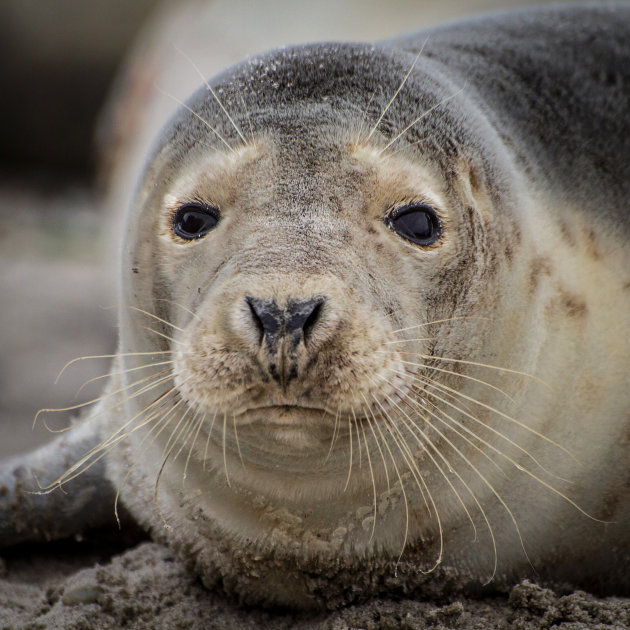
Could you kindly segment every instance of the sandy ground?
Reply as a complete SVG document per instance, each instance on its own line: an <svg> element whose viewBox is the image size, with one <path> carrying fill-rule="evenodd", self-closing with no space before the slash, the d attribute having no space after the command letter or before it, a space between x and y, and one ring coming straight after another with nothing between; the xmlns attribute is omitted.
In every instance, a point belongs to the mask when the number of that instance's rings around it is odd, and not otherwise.
<svg viewBox="0 0 630 630"><path fill-rule="evenodd" d="M72 630L132 628L137 630L178 629L226 629L307 630L384 629L419 630L423 628L448 629L503 629L530 630L552 628L567 630L598 629L621 629L630 627L630 601L616 598L599 599L579 591L567 594L560 594L527 581L516 586L508 593L485 599L462 598L449 602L398 600L382 599L336 611L308 616L256 609L245 609L217 594L208 592L167 548L153 542L141 542L122 552L118 543L108 537L81 542L69 541L28 549L21 548L4 555L0 567L0 630L60 628Z"/></svg>

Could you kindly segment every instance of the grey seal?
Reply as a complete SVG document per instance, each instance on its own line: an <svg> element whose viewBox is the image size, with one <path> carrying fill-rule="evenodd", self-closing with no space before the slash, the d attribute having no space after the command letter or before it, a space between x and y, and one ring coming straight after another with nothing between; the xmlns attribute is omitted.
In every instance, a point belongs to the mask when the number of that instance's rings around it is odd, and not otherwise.
<svg viewBox="0 0 630 630"><path fill-rule="evenodd" d="M17 461L3 462L0 532L3 543L61 536L113 518L114 506L122 505L155 538L171 545L209 585L251 603L331 607L382 594L420 594L470 584L506 584L533 573L612 593L630 589L630 394L627 375L630 364L629 135L630 63L628 5L592 5L492 15L377 44L327 43L284 49L249 59L213 79L184 104L159 137L127 214L122 249L119 349L104 396L61 440Z"/></svg>

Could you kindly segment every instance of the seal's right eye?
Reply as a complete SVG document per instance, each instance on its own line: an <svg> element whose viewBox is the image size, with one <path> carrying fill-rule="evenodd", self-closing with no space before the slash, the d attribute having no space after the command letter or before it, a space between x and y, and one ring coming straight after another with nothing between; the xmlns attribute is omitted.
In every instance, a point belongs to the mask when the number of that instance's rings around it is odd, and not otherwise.
<svg viewBox="0 0 630 630"><path fill-rule="evenodd" d="M173 230L176 235L184 239L189 240L197 239L203 237L217 225L219 220L219 214L218 209L198 202L190 202L179 207L173 216L172 223Z"/></svg>
<svg viewBox="0 0 630 630"><path fill-rule="evenodd" d="M435 210L431 207L422 203L409 204L397 209L389 216L384 220L388 225L403 238L421 246L425 247L433 244L440 238L442 230L441 223Z"/></svg>

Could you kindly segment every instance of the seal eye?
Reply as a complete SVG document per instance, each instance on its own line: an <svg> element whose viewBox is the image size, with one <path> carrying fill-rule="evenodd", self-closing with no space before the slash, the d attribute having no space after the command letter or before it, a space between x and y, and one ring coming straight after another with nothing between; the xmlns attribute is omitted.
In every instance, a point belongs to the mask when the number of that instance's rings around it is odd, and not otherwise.
<svg viewBox="0 0 630 630"><path fill-rule="evenodd" d="M416 244L423 246L427 246L436 242L441 235L441 223L435 211L431 207L424 204L409 204L398 209L385 219L386 223L396 232L402 237Z"/></svg>
<svg viewBox="0 0 630 630"><path fill-rule="evenodd" d="M191 240L200 238L204 236L216 226L219 220L219 214L216 208L195 202L191 202L183 205L178 208L173 217L172 224L175 234L186 240Z"/></svg>

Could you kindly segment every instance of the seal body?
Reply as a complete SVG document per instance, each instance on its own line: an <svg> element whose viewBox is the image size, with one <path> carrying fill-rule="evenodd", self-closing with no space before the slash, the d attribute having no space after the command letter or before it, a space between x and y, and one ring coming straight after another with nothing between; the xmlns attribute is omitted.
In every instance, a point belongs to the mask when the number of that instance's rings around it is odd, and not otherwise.
<svg viewBox="0 0 630 630"><path fill-rule="evenodd" d="M92 422L99 440L56 484L74 483L74 475L105 455L108 479L126 509L158 539L168 541L209 584L251 603L336 606L380 593L426 593L472 582L502 584L534 573L610 592L630 589L630 392L627 386L630 363L630 224L629 9L622 5L546 9L486 17L375 45L321 44L285 49L249 59L206 84L184 105L160 136L129 210L123 247L119 353L108 390Z"/></svg>

